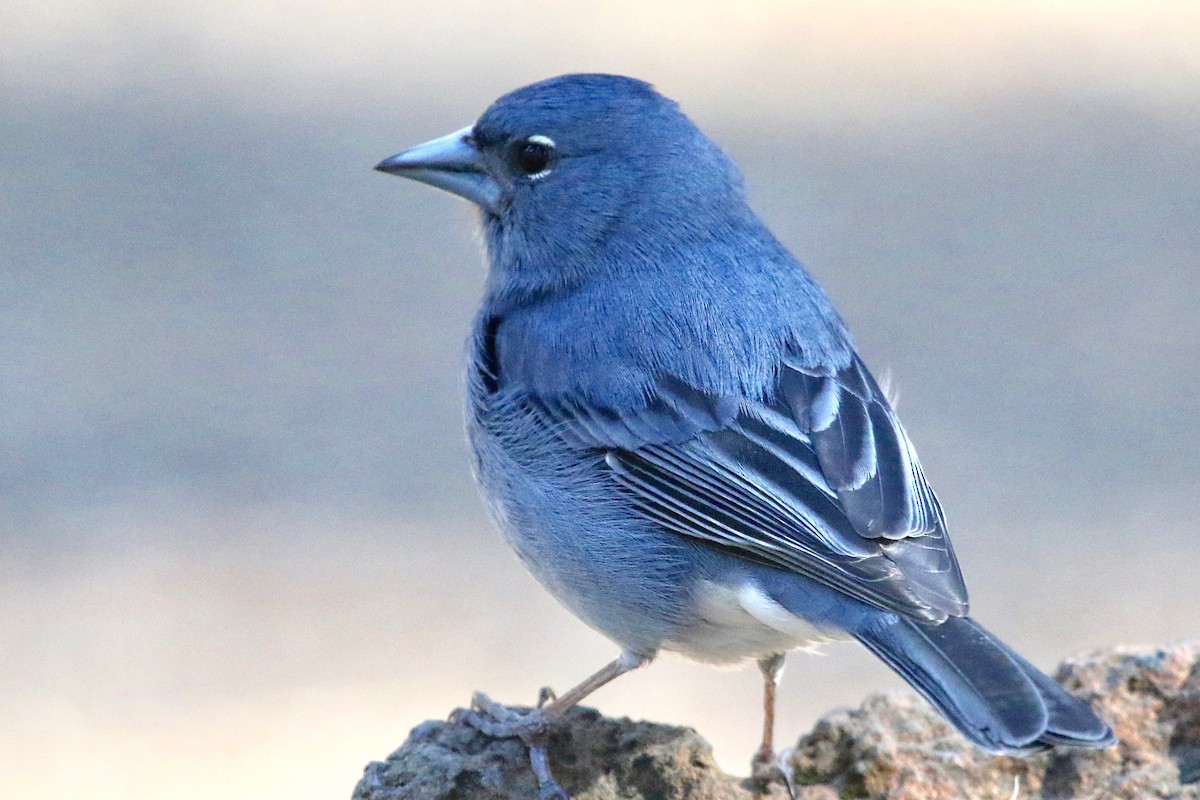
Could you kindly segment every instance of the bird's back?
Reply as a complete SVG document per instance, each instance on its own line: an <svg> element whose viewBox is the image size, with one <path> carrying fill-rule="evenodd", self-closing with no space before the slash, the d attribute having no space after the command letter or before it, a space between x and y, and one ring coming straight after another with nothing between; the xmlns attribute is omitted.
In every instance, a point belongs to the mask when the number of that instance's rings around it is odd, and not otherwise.
<svg viewBox="0 0 1200 800"><path fill-rule="evenodd" d="M592 255L622 262L586 281L560 290L519 298L486 298L479 324L489 340L482 357L491 366L496 386L546 397L574 396L589 402L620 409L643 404L656 378L668 373L706 392L733 398L761 399L770 393L785 355L816 365L842 366L850 362L852 348L844 326L819 286L757 220L721 236L668 247L653 240Z"/></svg>

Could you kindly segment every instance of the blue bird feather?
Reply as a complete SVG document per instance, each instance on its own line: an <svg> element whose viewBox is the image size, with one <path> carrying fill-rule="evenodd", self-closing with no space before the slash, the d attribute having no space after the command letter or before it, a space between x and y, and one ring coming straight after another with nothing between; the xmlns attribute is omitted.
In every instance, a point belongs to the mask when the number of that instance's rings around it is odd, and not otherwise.
<svg viewBox="0 0 1200 800"><path fill-rule="evenodd" d="M418 147L379 166L462 194L479 204L490 268L485 295L469 345L467 417L476 475L500 527L531 572L573 612L641 659L667 649L715 662L764 657L827 638L856 638L896 670L977 745L996 752L1024 752L1054 745L1103 746L1113 741L1105 723L968 617L967 593L942 512L907 434L822 289L749 208L737 167L671 102L644 82L608 75L568 75L525 87L500 98L461 136L437 142L437 159Z"/></svg>

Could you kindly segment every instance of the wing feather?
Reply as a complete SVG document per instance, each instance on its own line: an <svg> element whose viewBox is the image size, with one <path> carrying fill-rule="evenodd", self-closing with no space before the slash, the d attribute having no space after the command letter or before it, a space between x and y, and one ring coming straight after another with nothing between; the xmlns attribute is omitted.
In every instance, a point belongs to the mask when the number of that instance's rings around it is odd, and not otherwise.
<svg viewBox="0 0 1200 800"><path fill-rule="evenodd" d="M568 400L529 399L543 425L572 446L597 451L618 487L639 512L668 530L722 547L749 559L802 573L873 606L915 617L938 620L967 613L966 591L946 532L943 515L908 438L881 390L858 358L840 370L812 369L792 359L781 365L775 395L763 401L713 397L672 376L663 378L641 408L616 410Z"/></svg>

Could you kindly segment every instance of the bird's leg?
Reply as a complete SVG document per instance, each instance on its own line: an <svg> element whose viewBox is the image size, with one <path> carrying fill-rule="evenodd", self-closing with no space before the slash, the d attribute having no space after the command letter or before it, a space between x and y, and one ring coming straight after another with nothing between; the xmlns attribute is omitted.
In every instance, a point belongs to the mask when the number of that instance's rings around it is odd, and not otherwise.
<svg viewBox="0 0 1200 800"><path fill-rule="evenodd" d="M774 746L774 733L776 694L777 685L786 657L784 653L777 653L759 659L757 663L764 679L763 708L763 731L761 745L752 760L752 779L768 785L772 780L783 777L788 786L790 794L791 788L785 772L776 757Z"/></svg>
<svg viewBox="0 0 1200 800"><path fill-rule="evenodd" d="M779 653L764 657L757 662L764 680L763 701L763 729L761 745L754 757L753 762L756 766L761 763L773 763L775 754L773 742L777 683L785 660L785 654Z"/></svg>
<svg viewBox="0 0 1200 800"><path fill-rule="evenodd" d="M453 721L464 723L493 738L519 737L528 748L531 766L539 783L539 800L569 800L569 796L553 777L548 763L547 746L549 726L591 693L620 676L649 662L651 658L624 651L619 657L561 696L555 697L553 692L546 689L541 690L536 708L527 711L520 710L497 703L481 692L473 694L471 710L458 710L452 717Z"/></svg>

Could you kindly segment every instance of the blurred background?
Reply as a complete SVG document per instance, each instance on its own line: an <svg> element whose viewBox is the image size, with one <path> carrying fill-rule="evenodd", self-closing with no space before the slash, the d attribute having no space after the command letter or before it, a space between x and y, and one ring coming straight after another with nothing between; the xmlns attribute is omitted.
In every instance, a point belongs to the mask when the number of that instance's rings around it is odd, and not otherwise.
<svg viewBox="0 0 1200 800"><path fill-rule="evenodd" d="M1199 635L1200 576L1200 4L1172 2L524 2L109 2L9 0L0 12L0 794L25 798L345 798L368 760L385 757L420 720L444 716L480 688L505 701L529 702L544 683L564 689L614 655L615 648L561 610L517 565L486 520L469 478L459 410L461 346L484 279L471 210L454 197L370 171L379 158L471 122L499 93L565 71L614 71L654 81L742 165L755 206L833 295L876 373L891 372L907 427L947 510L977 615L1045 669L1080 649ZM743 772L757 742L760 684L755 670L718 671L666 657L594 696L603 712L697 726L727 768ZM781 695L780 739L804 732L821 712L900 682L858 647L792 657Z"/></svg>

